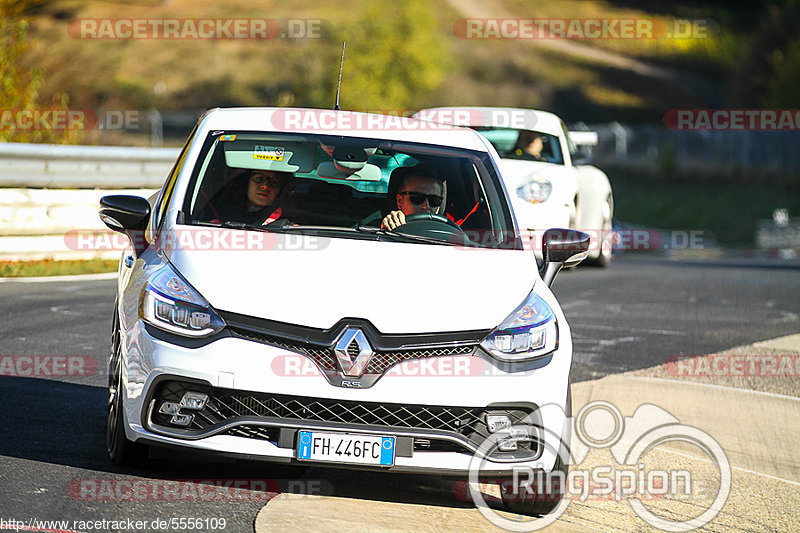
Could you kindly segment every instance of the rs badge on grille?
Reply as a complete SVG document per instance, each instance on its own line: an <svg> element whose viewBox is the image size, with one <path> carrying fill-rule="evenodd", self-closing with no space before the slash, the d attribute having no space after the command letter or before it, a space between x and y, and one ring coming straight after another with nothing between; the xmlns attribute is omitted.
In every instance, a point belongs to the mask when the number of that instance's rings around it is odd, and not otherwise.
<svg viewBox="0 0 800 533"><path fill-rule="evenodd" d="M353 377L357 377L361 376L366 368L370 358L374 352L362 330L357 328L347 328L339 338L334 347L335 352L340 370L343 375Z"/></svg>

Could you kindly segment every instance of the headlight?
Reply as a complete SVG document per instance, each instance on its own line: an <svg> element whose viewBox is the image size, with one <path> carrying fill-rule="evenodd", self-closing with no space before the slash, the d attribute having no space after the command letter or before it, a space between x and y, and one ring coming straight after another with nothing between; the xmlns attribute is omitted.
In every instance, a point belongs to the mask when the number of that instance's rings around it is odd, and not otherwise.
<svg viewBox="0 0 800 533"><path fill-rule="evenodd" d="M181 277L168 263L159 270L145 286L142 293L139 314L144 321L158 328L180 335L194 337L204 337L216 333L226 326L224 322L205 299Z"/></svg>
<svg viewBox="0 0 800 533"><path fill-rule="evenodd" d="M556 349L558 331L555 314L551 308L539 295L532 291L521 305L481 343L481 346L498 359L505 362L513 362L528 361L549 354Z"/></svg>
<svg viewBox="0 0 800 533"><path fill-rule="evenodd" d="M536 178L524 184L517 189L517 193L520 198L532 203L541 203L546 201L549 197L552 191L552 185L550 181L544 178Z"/></svg>

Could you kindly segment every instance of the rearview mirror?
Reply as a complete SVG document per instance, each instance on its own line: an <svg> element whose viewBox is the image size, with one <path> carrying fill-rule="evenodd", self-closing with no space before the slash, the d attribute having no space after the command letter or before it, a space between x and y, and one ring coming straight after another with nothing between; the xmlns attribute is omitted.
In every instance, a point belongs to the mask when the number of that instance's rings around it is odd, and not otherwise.
<svg viewBox="0 0 800 533"><path fill-rule="evenodd" d="M572 267L577 265L587 257L590 241L589 234L575 230L561 229L548 229L544 234L542 239L543 263L540 269L540 276L549 287L562 267Z"/></svg>

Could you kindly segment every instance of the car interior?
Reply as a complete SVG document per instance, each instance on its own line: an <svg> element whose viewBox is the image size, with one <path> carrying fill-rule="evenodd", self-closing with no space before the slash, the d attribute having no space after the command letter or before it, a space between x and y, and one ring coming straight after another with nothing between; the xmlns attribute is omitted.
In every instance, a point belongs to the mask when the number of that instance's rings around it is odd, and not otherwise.
<svg viewBox="0 0 800 533"><path fill-rule="evenodd" d="M498 218L504 214L492 212L489 196L474 160L462 153L452 154L433 149L427 150L408 145L374 140L365 146L365 140L313 138L309 139L288 136L246 134L218 136L212 140L205 157L199 160L187 195L184 209L185 223L212 222L237 222L226 208L231 199L233 189L233 184L253 170L269 170L291 173L291 178L284 187L275 203L281 207L283 219L294 225L351 228L367 226L379 228L383 217L396 208L397 183L392 180L392 171L399 167L411 167L422 164L432 169L444 179L444 203L433 212L444 217L464 232L494 232L508 225Z"/></svg>

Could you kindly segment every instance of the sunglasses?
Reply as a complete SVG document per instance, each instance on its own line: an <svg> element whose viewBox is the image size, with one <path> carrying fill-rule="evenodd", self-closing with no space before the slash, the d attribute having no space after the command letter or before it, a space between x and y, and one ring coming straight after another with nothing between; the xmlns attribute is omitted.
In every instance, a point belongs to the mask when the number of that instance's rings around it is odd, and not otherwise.
<svg viewBox="0 0 800 533"><path fill-rule="evenodd" d="M438 207L442 204L443 200L443 196L433 195L427 195L422 193L407 191L403 192L399 192L398 194L408 196L411 202L416 205L422 205L427 199L428 203L431 207Z"/></svg>
<svg viewBox="0 0 800 533"><path fill-rule="evenodd" d="M259 184L268 183L268 185L272 187L276 187L280 185L280 180L277 178L260 174L250 175L250 180L254 183Z"/></svg>

